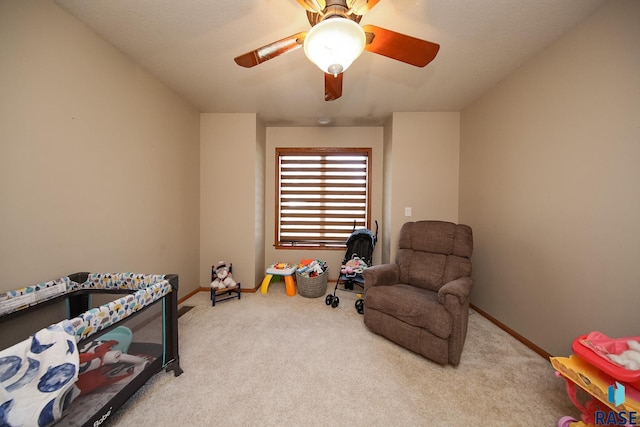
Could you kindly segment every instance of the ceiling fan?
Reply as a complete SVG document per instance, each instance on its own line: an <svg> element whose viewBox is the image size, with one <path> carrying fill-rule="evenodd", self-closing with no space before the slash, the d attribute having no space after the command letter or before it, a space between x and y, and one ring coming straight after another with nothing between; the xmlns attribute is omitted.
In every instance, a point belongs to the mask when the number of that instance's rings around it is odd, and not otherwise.
<svg viewBox="0 0 640 427"><path fill-rule="evenodd" d="M418 67L424 67L436 57L440 46L434 43L416 38L372 25L359 26L362 16L374 7L381 0L297 0L306 10L307 17L312 27L308 32L301 32L263 46L239 56L234 59L238 65L249 68L286 53L303 48L307 57L325 73L325 100L330 101L340 98L342 94L343 73L360 54L365 50Z"/></svg>

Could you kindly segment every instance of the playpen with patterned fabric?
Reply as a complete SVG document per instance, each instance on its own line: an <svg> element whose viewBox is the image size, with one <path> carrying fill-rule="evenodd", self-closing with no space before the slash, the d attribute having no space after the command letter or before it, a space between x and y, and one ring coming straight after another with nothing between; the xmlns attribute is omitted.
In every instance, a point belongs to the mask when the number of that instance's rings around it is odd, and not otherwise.
<svg viewBox="0 0 640 427"><path fill-rule="evenodd" d="M0 400L0 426L23 426L90 426L99 425L111 415L153 375L163 369L172 370L176 376L182 373L179 363L177 310L178 276L125 273L89 273L83 272L0 294Z"/></svg>

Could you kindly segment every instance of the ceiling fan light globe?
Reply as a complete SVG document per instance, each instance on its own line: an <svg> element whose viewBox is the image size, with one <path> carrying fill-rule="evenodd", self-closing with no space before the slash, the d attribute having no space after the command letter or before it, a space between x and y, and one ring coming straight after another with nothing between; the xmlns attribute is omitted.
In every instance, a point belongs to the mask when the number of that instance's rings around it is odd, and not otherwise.
<svg viewBox="0 0 640 427"><path fill-rule="evenodd" d="M323 72L335 75L345 71L362 52L366 43L365 31L355 22L345 18L331 18L320 22L311 28L304 40L304 51L309 60L318 66Z"/></svg>

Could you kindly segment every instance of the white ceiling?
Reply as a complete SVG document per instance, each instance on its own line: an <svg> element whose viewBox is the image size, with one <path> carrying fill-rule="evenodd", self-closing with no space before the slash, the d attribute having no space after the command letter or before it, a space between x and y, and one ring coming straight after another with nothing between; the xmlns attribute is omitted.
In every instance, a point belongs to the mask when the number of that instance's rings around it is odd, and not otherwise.
<svg viewBox="0 0 640 427"><path fill-rule="evenodd" d="M65 9L149 72L192 103L202 112L255 112L270 125L315 125L318 117L331 117L334 125L378 125L393 112L424 111L459 111L534 55L595 11L606 0L383 0L362 18L361 25L372 24L440 44L441 48L436 58L424 68L418 68L365 51L345 73L342 97L335 101L325 102L323 73L307 60L302 50L294 51L251 68L244 68L235 64L234 57L269 43L310 28L304 9L294 0L55 0Z"/></svg>

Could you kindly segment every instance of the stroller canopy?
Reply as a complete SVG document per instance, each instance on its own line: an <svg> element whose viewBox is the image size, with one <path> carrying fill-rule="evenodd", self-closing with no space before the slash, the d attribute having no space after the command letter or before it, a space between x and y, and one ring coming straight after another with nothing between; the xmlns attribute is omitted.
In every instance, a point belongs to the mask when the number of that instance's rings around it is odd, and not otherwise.
<svg viewBox="0 0 640 427"><path fill-rule="evenodd" d="M356 256L365 261L368 266L372 266L372 258L376 243L377 243L377 229L375 234L371 231L367 229L360 229L353 231L346 244L347 248L343 262L344 265L349 260Z"/></svg>

